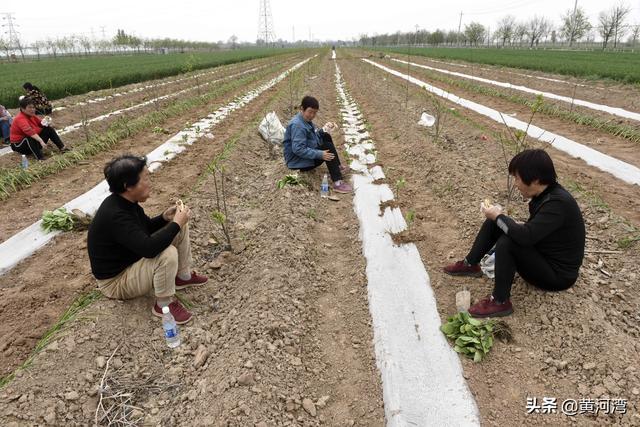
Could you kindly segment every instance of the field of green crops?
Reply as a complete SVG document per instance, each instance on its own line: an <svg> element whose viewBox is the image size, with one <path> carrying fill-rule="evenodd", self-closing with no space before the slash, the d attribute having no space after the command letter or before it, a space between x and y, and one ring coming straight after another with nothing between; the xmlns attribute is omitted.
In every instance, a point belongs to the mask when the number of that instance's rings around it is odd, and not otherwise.
<svg viewBox="0 0 640 427"><path fill-rule="evenodd" d="M541 71L591 79L608 79L628 83L640 83L640 53L591 51L581 51L492 49L450 48L411 48L410 53L445 60L460 60L470 62ZM388 51L407 53L407 47L384 49Z"/></svg>
<svg viewBox="0 0 640 427"><path fill-rule="evenodd" d="M19 96L24 94L22 88L23 82L30 82L43 90L49 99L55 99L101 89L105 89L178 74L188 71L211 67L289 52L283 49L238 49L238 50L204 53L167 54L169 55L149 54L111 56L72 57L13 63L0 63L0 104L9 107L16 107Z"/></svg>

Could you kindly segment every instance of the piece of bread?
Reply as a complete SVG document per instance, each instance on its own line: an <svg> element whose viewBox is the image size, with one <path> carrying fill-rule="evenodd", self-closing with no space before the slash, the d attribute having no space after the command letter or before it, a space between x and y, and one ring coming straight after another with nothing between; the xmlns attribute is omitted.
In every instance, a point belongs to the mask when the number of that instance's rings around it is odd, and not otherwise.
<svg viewBox="0 0 640 427"><path fill-rule="evenodd" d="M489 198L485 198L483 202L483 206L487 209L491 207L493 205L491 199Z"/></svg>
<svg viewBox="0 0 640 427"><path fill-rule="evenodd" d="M182 200L180 199L179 198L176 202L177 207L181 210L184 210L184 204Z"/></svg>

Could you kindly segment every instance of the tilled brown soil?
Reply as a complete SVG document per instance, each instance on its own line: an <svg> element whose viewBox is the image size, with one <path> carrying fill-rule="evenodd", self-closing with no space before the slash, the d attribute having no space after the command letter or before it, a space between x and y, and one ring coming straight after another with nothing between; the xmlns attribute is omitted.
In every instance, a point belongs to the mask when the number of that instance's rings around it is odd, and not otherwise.
<svg viewBox="0 0 640 427"><path fill-rule="evenodd" d="M151 297L124 302L101 299L89 307L35 359L33 365L0 391L0 419L3 425L93 425L101 379L122 392L133 392L131 417L147 425L371 425L384 425L381 387L374 360L366 296L365 268L350 197L342 195L339 202L322 201L315 192L322 170L305 176L313 185L276 190L274 182L288 172L279 157L272 158L255 130L259 119L274 109L284 122L289 101L285 81L215 127L213 144L204 138L153 174L154 194L144 208L152 214L180 196L195 210L192 228L195 268L210 275L209 285L183 293L197 315L193 323L181 329L184 343L175 351L164 347L160 325L150 314ZM578 283L569 291L556 294L542 293L518 280L513 291L515 314L508 319L517 340L511 344L497 343L486 360L479 364L463 359L465 375L480 407L483 425L640 425L638 410L639 299L635 291L640 244L621 249L617 243L636 234L638 222L634 188L550 148L562 182L579 200L588 227L587 254ZM434 145L429 131L416 125L421 112L429 109L417 87L409 87L408 104L405 108L407 85L359 60L339 59L347 87L365 114L390 186L403 177L407 185L396 195L403 212L414 211L416 217L404 239L416 242L430 276L443 320L455 311L454 293L466 284L475 299L491 292L489 280L452 278L441 273L441 266L463 256L482 220L477 205L487 196L504 204L505 166L498 143L480 137L500 130L499 126L471 113L449 117L444 130L447 140ZM84 233L64 234L0 279L1 367L8 373L24 359L39 338L75 297L96 286L89 271ZM219 258L221 232L209 217L216 204L211 177L201 175L207 162L222 151L222 143L238 139L224 165L234 252ZM600 415L525 414L527 397L566 399L627 398L628 414L612 416ZM339 121L333 78L333 63L325 58L298 72L306 73L305 88L320 99L322 110L316 122ZM98 162L75 173L99 176ZM513 215L525 218L525 204L516 204ZM103 362L114 354L108 372Z"/></svg>
<svg viewBox="0 0 640 427"><path fill-rule="evenodd" d="M640 156L639 143L615 136L609 133L571 122L542 113L538 113L534 117L531 124L565 137L636 166L640 166ZM461 97L489 107L501 112L506 115L511 115L525 123L529 123L532 115L531 110L526 106L488 95L483 95L434 79L444 76L439 73L414 67L407 69L406 65L387 60L378 61L378 63L394 70L410 75L427 83ZM632 128L640 129L640 123L634 120L626 119L583 107L573 107L574 111L617 123L623 123ZM504 93L514 93L533 102L535 98L533 94L520 93L478 82L471 82L475 85L488 87ZM545 103L559 106L563 110L569 111L571 105L552 99L545 99ZM445 76L446 79L459 80L466 80L463 78L452 76Z"/></svg>
<svg viewBox="0 0 640 427"><path fill-rule="evenodd" d="M432 67L502 82L506 82L560 95L630 110L636 112L640 110L640 90L637 86L610 81L595 80L588 80L562 75L557 75L530 70L526 70L459 61L457 66L455 61L437 60L432 60L426 57L410 55L411 62L427 65ZM390 54L390 56L407 61L407 55ZM548 79L561 80L565 83L529 77L527 75L542 77Z"/></svg>
<svg viewBox="0 0 640 427"><path fill-rule="evenodd" d="M205 116L207 111L213 111L276 76L296 62L289 61L274 70L263 69L257 76L258 81L248 81L247 85L232 87L210 101L206 106L194 108L177 117L167 119L163 125L163 132L158 133L153 128L136 134L119 142L113 149L102 152L82 162L76 167L70 167L42 179L36 183L10 196L7 209L14 220L0 224L0 240L4 241L20 230L38 220L42 216L42 211L54 209L84 193L104 179L102 168L107 161L113 157L115 153L137 152L145 154L152 150L178 131ZM247 79L252 79L252 76L243 76ZM212 133L216 136L216 130Z"/></svg>
<svg viewBox="0 0 640 427"><path fill-rule="evenodd" d="M227 84L231 81L265 73L268 64L272 66L278 62L286 64L301 56L297 55L286 55L275 60L267 58L243 62L215 68L208 74L199 78L176 81L164 79L160 81L150 81L145 84L153 84L168 82L168 84L138 92L129 93L122 96L111 98L101 102L85 105L75 105L52 115L56 129L61 130L66 126L82 122L118 110L125 109L156 98L192 88L186 92L176 97L171 97L87 124L86 128L82 127L60 136L70 148L82 146L88 136L106 131L110 126L120 120L126 120L156 111L160 111L179 99L194 98L201 94L205 94L214 90L218 87ZM15 152L0 157L0 168L11 168L19 164L19 156ZM48 145L53 156L58 152L52 143ZM237 75L252 69L256 70L246 74ZM132 87L127 86L119 89L126 91Z"/></svg>
<svg viewBox="0 0 640 427"><path fill-rule="evenodd" d="M509 344L497 343L488 358L479 364L463 359L464 372L479 406L484 425L602 425L607 424L640 425L638 371L640 299L635 291L638 278L636 266L640 260L640 244L623 250L616 244L620 239L634 235L623 221L628 209L626 202L617 202L607 194L613 190L628 191L627 197L637 193L637 188L626 189L613 177L595 173L582 163L549 148L563 184L573 192L582 208L587 227L587 253L578 282L571 290L557 294L541 292L518 279L513 290L514 314L507 319L515 334L515 343ZM405 110L406 84L356 58L339 61L348 88L369 123L381 163L391 185L403 177L407 185L398 192L403 212L414 211L415 217L407 235L413 235L429 273L442 320L455 312L455 293L466 285L476 300L492 292L490 280L455 278L444 275L441 270L444 265L464 257L483 219L478 206L486 196L505 205L506 168L501 147L494 141L485 141L480 137L496 125L463 110L464 118L449 117L443 132L447 139L435 145L429 131L417 125L421 112L429 110L416 86L409 86L409 103ZM626 415L562 415L560 406L565 399L609 399L628 399ZM527 397L542 401L543 397L557 397L557 414L526 414ZM526 219L526 205L521 202L512 207L517 218ZM583 190L575 190L576 182Z"/></svg>
<svg viewBox="0 0 640 427"><path fill-rule="evenodd" d="M165 348L159 321L150 315L151 297L124 302L102 299L93 304L24 371L18 371L16 379L0 392L0 417L5 425L41 424L66 425L93 424L98 397L95 391L105 373L104 360L115 354L106 377L111 386L135 392L131 405L137 407L132 416L141 418L145 425L282 425L378 426L384 423L380 383L374 360L367 304L365 268L350 196L341 196L339 203L320 199L316 190L322 170L304 176L313 185L276 190L275 181L287 173L280 156L272 157L256 131L258 121L268 111L275 110L282 120L289 103L284 81L214 128L215 144L203 139L153 174L154 194L144 207L149 213L157 211L179 196L196 212L191 225L195 268L211 277L207 285L184 293L196 316L192 324L181 328L183 344L175 351ZM3 280L30 277L19 285L22 295L34 295L34 311L43 305L40 295L69 302L71 296L95 287L89 271L84 234L72 233L61 237L10 272ZM233 253L214 259L223 236L209 216L216 203L211 176L201 175L207 162L222 151L222 143L238 139L224 164ZM338 120L333 77L333 64L326 57L298 73L311 72L305 82L306 91L317 95L323 108L318 122ZM50 318L63 306L55 301ZM4 356L3 367L15 360ZM35 328L34 337L42 334L42 328ZM11 299L5 290L1 300Z"/></svg>

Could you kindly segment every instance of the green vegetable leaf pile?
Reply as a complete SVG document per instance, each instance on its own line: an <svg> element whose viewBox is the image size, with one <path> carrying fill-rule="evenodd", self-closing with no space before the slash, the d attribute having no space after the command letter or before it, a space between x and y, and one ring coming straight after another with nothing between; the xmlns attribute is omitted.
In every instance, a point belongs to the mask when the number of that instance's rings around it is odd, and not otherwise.
<svg viewBox="0 0 640 427"><path fill-rule="evenodd" d="M42 218L42 223L41 225L45 232L50 232L53 230L67 231L71 231L74 226L74 222L73 215L64 208L59 208L52 211L44 211Z"/></svg>
<svg viewBox="0 0 640 427"><path fill-rule="evenodd" d="M304 181L295 174L288 174L283 178L277 181L277 188L280 189L284 188L287 185L291 185L293 186L302 185Z"/></svg>
<svg viewBox="0 0 640 427"><path fill-rule="evenodd" d="M468 312L458 312L457 314L448 318L448 322L442 325L440 329L449 339L454 340L454 350L474 360L474 362L479 362L486 356L493 344L494 340L494 330L495 324L494 320L484 321L477 320L470 316Z"/></svg>

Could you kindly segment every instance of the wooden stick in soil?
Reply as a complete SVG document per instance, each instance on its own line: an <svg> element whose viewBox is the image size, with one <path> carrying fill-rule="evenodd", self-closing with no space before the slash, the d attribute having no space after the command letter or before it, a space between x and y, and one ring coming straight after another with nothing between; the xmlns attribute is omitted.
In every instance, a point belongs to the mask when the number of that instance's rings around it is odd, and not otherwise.
<svg viewBox="0 0 640 427"><path fill-rule="evenodd" d="M107 361L105 366L105 370L102 377L99 390L100 396L97 406L95 416L95 425L98 426L98 417L99 409L102 407L103 391L105 379L108 372L110 362L116 353L120 346L119 344Z"/></svg>

